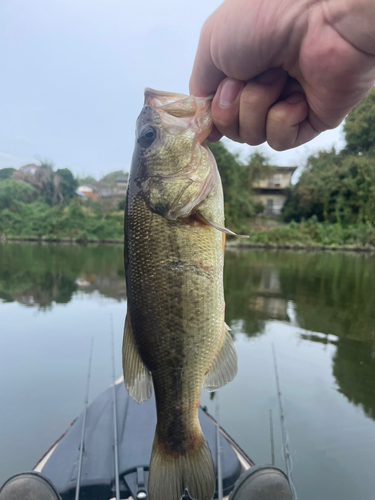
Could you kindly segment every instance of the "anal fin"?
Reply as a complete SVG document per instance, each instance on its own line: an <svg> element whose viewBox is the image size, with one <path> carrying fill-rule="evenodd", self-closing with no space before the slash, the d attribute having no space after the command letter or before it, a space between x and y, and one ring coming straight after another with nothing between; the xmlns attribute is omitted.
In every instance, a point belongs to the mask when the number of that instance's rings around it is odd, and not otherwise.
<svg viewBox="0 0 375 500"><path fill-rule="evenodd" d="M232 337L229 332L229 327L224 322L224 329L223 342L213 365L211 369L204 380L203 387L209 391L213 391L227 384L232 381L237 373L238 367L237 353L236 352Z"/></svg>
<svg viewBox="0 0 375 500"><path fill-rule="evenodd" d="M124 382L129 394L137 403L141 403L151 397L152 391L152 378L150 372L148 371L141 358L135 341L131 325L129 312L127 313L125 321L123 343L122 352L123 364Z"/></svg>

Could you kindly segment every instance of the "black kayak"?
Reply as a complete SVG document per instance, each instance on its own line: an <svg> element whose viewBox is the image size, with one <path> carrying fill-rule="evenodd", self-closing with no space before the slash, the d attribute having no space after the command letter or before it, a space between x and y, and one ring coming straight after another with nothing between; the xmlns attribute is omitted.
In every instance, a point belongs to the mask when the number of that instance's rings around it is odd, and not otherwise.
<svg viewBox="0 0 375 500"><path fill-rule="evenodd" d="M118 470L118 496L122 499L132 498L142 500L147 499L147 488L149 464L156 422L155 397L139 405L130 398L126 390L122 378L92 402L35 466L34 471L40 473L52 483L63 500L72 500L76 498L77 481L79 476L79 500L107 500L116 498L116 470ZM214 461L216 476L218 468L218 458L217 441L219 444L223 496L227 496L233 489L236 482L242 473L254 466L253 462L222 428L218 428L215 420L204 408L199 407L199 417L202 429L210 448ZM115 424L117 428L117 454L115 443ZM82 457L80 450L84 427L84 435ZM114 416L114 407L116 411L116 420Z"/></svg>

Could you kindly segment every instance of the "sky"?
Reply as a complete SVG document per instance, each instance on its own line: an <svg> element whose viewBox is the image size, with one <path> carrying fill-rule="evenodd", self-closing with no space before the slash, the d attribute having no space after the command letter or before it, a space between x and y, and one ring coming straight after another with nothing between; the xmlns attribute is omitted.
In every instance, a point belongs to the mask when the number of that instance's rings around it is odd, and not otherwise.
<svg viewBox="0 0 375 500"><path fill-rule="evenodd" d="M122 0L0 0L0 66L1 70L0 91L0 168L15 167L41 159L52 161L56 168L70 168L75 175L100 177L114 170L129 171L134 142L135 122L143 103L143 91L145 87L175 92L188 93L188 84L201 28L205 20L220 4L219 0L191 0L184 2L173 0L144 1ZM244 158L256 150L267 153L273 164L302 166L309 155L319 150L343 146L342 132L339 128L323 134L307 145L284 152L277 152L265 145L255 148L225 141L230 150L240 152Z"/></svg>

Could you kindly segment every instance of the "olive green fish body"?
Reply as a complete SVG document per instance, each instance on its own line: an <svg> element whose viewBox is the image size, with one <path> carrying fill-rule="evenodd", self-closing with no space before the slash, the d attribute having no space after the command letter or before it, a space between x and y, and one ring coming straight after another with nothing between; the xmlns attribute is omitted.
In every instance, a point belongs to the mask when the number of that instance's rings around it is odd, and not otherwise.
<svg viewBox="0 0 375 500"><path fill-rule="evenodd" d="M223 234L206 220L212 220L215 226L224 226L222 186L212 154L196 138L199 134L199 126L192 134L188 127L175 128L173 121L166 134L163 127L164 109L157 113L147 104L138 119L138 140L133 158L125 210L125 271L129 306L123 348L124 379L130 394L139 402L151 396L151 380L155 391L158 421L150 466L149 500L178 500L186 488L194 499L208 500L212 498L215 482L212 460L198 420L199 399L203 384L212 390L233 379L236 370L236 356L224 320L224 293L223 293ZM197 104L185 103L185 109L179 100L171 112L191 114L197 122ZM210 126L207 116L210 108L204 102L201 128ZM194 109L186 111L186 104ZM151 137L153 131L159 136Z"/></svg>

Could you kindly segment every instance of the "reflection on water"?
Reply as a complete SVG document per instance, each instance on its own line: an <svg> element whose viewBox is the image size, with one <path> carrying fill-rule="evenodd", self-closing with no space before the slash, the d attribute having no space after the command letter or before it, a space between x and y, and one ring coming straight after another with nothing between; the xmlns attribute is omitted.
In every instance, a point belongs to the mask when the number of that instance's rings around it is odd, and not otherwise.
<svg viewBox="0 0 375 500"><path fill-rule="evenodd" d="M124 279L122 247L113 246L109 247L98 246L48 245L18 244L0 245L0 298L5 302L11 302L15 301L25 306L36 307L40 310L49 309L53 303L67 303L71 301L73 293L79 290L86 293L97 291L105 297L123 300L126 296Z"/></svg>
<svg viewBox="0 0 375 500"><path fill-rule="evenodd" d="M257 463L270 462L269 409L277 419L278 413L271 345L275 344L294 466L294 479L300 499L372 500L375 483L372 468L375 458L375 255L250 250L226 252L224 279L227 322L231 327L239 357L239 373L235 380L220 391L222 424ZM0 351L0 390L5 410L0 421L0 449L7 449L6 461L0 463L0 480L26 467L45 450L81 408L88 348L92 335L97 343L97 370L93 372L95 395L108 385L110 380L108 336L109 312L114 315L117 365L120 374L121 335L126 297L123 268L122 247L9 244L0 247L0 333L3 347ZM282 468L281 435L275 420L275 437L276 465ZM202 391L202 402L214 413L213 396ZM18 436L22 453L14 447L13 433Z"/></svg>
<svg viewBox="0 0 375 500"><path fill-rule="evenodd" d="M347 339L339 339L337 343L337 350L333 360L333 373L337 381L340 391L353 403L362 407L367 416L375 420L375 343L371 342L360 342Z"/></svg>
<svg viewBox="0 0 375 500"><path fill-rule="evenodd" d="M287 320L287 303L292 300L295 305L297 324L307 330L332 334L341 337L364 340L375 340L375 308L373 307L375 295L375 260L374 256L339 253L332 253L257 251L227 253L225 263L226 314L229 321L239 318L245 319L249 327L247 333L251 336L254 332L254 318L277 318Z"/></svg>
<svg viewBox="0 0 375 500"><path fill-rule="evenodd" d="M251 251L247 252L227 252L225 266L226 316L229 324L239 318L244 319L243 327L248 337L264 333L265 320L273 319L290 322L288 314L288 303L292 301L296 324L305 330L322 333L322 335L301 333L300 338L325 344L330 343L337 347L333 360L333 371L339 390L353 403L362 407L368 416L375 419L375 256L339 253L326 253L271 251Z"/></svg>

